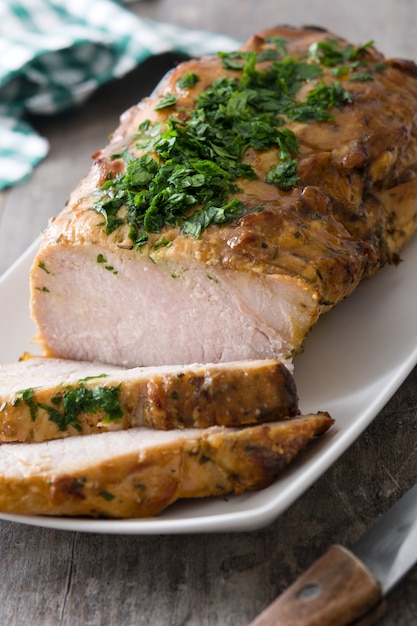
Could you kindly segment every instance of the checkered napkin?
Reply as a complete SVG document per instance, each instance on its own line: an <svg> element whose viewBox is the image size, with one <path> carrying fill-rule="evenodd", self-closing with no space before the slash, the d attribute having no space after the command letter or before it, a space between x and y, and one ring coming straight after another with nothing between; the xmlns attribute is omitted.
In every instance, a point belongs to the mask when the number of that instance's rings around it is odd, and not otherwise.
<svg viewBox="0 0 417 626"><path fill-rule="evenodd" d="M139 17L114 0L0 0L0 190L26 178L48 152L48 142L35 131L25 119L25 113L51 114L68 110L80 104L100 85L125 74L151 55L172 51L183 53L194 57L236 48L239 43L227 37L200 31L193 31Z"/></svg>

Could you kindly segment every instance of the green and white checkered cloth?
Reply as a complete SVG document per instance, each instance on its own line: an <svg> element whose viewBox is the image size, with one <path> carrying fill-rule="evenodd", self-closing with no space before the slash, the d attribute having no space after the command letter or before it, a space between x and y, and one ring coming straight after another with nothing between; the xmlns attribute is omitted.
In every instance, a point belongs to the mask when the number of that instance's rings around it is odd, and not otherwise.
<svg viewBox="0 0 417 626"><path fill-rule="evenodd" d="M115 0L0 0L0 189L24 180L48 152L48 142L35 131L25 119L25 113L51 114L68 110L80 104L100 85L124 75L150 56L170 51L196 56L235 49L239 44L229 37L201 31L194 31L140 17L130 11Z"/></svg>

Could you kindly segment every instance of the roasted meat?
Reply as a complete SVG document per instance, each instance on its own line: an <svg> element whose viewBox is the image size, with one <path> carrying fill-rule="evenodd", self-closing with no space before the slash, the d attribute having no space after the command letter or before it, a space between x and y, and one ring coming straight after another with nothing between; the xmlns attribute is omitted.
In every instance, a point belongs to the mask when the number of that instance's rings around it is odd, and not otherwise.
<svg viewBox="0 0 417 626"><path fill-rule="evenodd" d="M239 493L268 486L285 465L291 461L314 437L326 431L333 422L328 415L322 413L297 418L287 421L241 428L218 427L163 431L141 427L110 433L94 434L39 443L9 443L0 446L0 511L27 514L78 515L118 517L144 517L156 515L179 498L190 498Z"/></svg>
<svg viewBox="0 0 417 626"><path fill-rule="evenodd" d="M370 42L359 47L318 28L275 28L255 36L239 51L185 62L164 78L153 94L125 113L108 146L95 155L92 169L71 196L66 208L49 224L31 271L32 315L39 330L39 340L48 356L104 362L130 367L138 366L267 358L290 359L301 350L306 335L321 314L351 294L358 284L388 263L398 263L401 248L417 226L417 70L412 62L385 59Z"/></svg>
<svg viewBox="0 0 417 626"><path fill-rule="evenodd" d="M125 369L101 364L40 357L0 366L0 442L22 441L31 442L145 426L161 429L196 427L202 428L215 425L236 426L291 418L299 413L297 393L293 377L281 363L275 360L237 362L224 364L152 367Z"/></svg>

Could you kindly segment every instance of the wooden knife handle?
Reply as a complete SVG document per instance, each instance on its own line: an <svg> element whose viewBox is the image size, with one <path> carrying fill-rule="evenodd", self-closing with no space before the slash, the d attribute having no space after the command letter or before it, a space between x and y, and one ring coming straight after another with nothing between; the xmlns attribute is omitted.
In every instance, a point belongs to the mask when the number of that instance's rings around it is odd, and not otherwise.
<svg viewBox="0 0 417 626"><path fill-rule="evenodd" d="M342 546L333 545L292 585L259 615L249 626L342 626L350 624L365 615L370 616L373 608L381 605L382 595L380 587L363 563ZM368 624L374 623L368 620Z"/></svg>

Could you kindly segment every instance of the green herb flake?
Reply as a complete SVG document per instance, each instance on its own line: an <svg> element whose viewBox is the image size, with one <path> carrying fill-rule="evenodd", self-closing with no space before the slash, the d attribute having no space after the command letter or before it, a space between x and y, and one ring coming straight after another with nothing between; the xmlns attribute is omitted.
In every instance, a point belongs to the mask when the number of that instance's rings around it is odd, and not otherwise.
<svg viewBox="0 0 417 626"><path fill-rule="evenodd" d="M97 255L96 259L97 263L102 264L107 263L107 260L104 256L104 255L100 253L100 254ZM104 268L105 269L111 272L116 275L118 273L114 268L113 266L109 265L105 265Z"/></svg>
<svg viewBox="0 0 417 626"><path fill-rule="evenodd" d="M80 384L81 384L89 381L103 378L107 378L109 375L105 373L103 373L96 375L91 375L78 380Z"/></svg>
<svg viewBox="0 0 417 626"><path fill-rule="evenodd" d="M82 429L80 424L76 419L72 419L58 411L56 408L39 402L39 407L43 409L49 415L49 420L55 424L60 432L64 432L69 426L73 426L76 430L81 431Z"/></svg>
<svg viewBox="0 0 417 626"><path fill-rule="evenodd" d="M160 110L165 108L174 106L176 104L177 100L176 96L172 94L166 94L159 102L154 108L154 110Z"/></svg>
<svg viewBox="0 0 417 626"><path fill-rule="evenodd" d="M167 248L171 246L172 245L172 241L167 240L165 237L162 237L161 239L154 243L153 247L155 250L161 247L165 247Z"/></svg>
<svg viewBox="0 0 417 626"><path fill-rule="evenodd" d="M41 269L48 274L52 274L51 273L46 267L45 263L43 261L39 261L38 266Z"/></svg>
<svg viewBox="0 0 417 626"><path fill-rule="evenodd" d="M304 102L297 102L288 113L291 119L301 121L308 122L313 120L321 122L329 122L335 118L331 112L334 107L339 109L348 104L352 101L349 91L343 88L340 82L336 81L329 85L323 84L313 88L308 94Z"/></svg>
<svg viewBox="0 0 417 626"><path fill-rule="evenodd" d="M218 51L218 56L221 60L223 65L226 69L237 70L241 70L246 64L249 57L251 53L237 50L237 51L226 52Z"/></svg>
<svg viewBox="0 0 417 626"><path fill-rule="evenodd" d="M339 78L345 77L349 75L350 70L349 66L343 66L345 65L337 67L333 68L333 67L329 70L329 74L332 76Z"/></svg>
<svg viewBox="0 0 417 626"><path fill-rule="evenodd" d="M124 416L120 406L119 397L121 385L110 387L99 387L91 388L85 387L80 380L80 386L66 391L51 398L51 405L36 402L33 388L29 388L19 392L20 397L15 398L13 405L17 406L22 400L29 407L32 421L36 420L40 407L48 414L49 420L56 424L58 430L64 432L70 425L80 432L82 428L78 420L79 414L103 412L105 416L103 422L108 423L119 419ZM103 374L93 378L99 378L107 375Z"/></svg>
<svg viewBox="0 0 417 626"><path fill-rule="evenodd" d="M148 119L145 120L139 124L138 130L142 132L144 132L148 130L148 129L151 125L151 121Z"/></svg>
<svg viewBox="0 0 417 626"><path fill-rule="evenodd" d="M266 42L274 44L276 50L279 55L283 57L286 56L287 52L287 48L288 40L280 36L270 36L266 37Z"/></svg>
<svg viewBox="0 0 417 626"><path fill-rule="evenodd" d="M109 502L113 500L116 496L108 491L106 490L104 490L100 492L99 491L98 495L105 500Z"/></svg>
<svg viewBox="0 0 417 626"><path fill-rule="evenodd" d="M362 46L354 47L349 45L343 46L340 42L332 40L325 40L312 43L309 48L309 55L310 59L327 67L334 67L338 65L342 65L349 61L353 61L359 58L369 47L373 45L374 41L370 41Z"/></svg>
<svg viewBox="0 0 417 626"><path fill-rule="evenodd" d="M297 166L297 162L291 159L285 159L270 168L265 180L269 183L275 183L281 190L288 190L295 186L299 179L299 178L296 174Z"/></svg>
<svg viewBox="0 0 417 626"><path fill-rule="evenodd" d="M218 207L212 204L208 204L205 208L195 212L190 218L186 220L182 228L183 233L190 234L196 238L200 236L202 231L206 229L211 224L224 224L242 216L244 212L244 206L242 202L236 199L234 199L222 206Z"/></svg>
<svg viewBox="0 0 417 626"><path fill-rule="evenodd" d="M349 81L352 82L360 82L373 81L374 77L371 73L367 72L358 72L349 77Z"/></svg>
<svg viewBox="0 0 417 626"><path fill-rule="evenodd" d="M114 153L110 155L110 159L113 161L114 160L121 159L125 161L128 161L129 159L129 153L127 147L117 153Z"/></svg>
<svg viewBox="0 0 417 626"><path fill-rule="evenodd" d="M106 415L102 422L107 423L120 419L123 415L120 407L119 396L121 385L114 387L96 387L92 389L82 386L78 388L66 391L63 396L63 407L65 418L73 425L76 421L79 414L84 413L96 413L101 410Z"/></svg>
<svg viewBox="0 0 417 626"><path fill-rule="evenodd" d="M200 80L199 76L193 72L186 72L177 82L178 87L182 89L191 88L195 86Z"/></svg>
<svg viewBox="0 0 417 626"><path fill-rule="evenodd" d="M28 407L30 412L31 420L34 421L36 420L38 413L38 405L35 399L35 393L33 388L28 388L19 392L23 401Z"/></svg>

